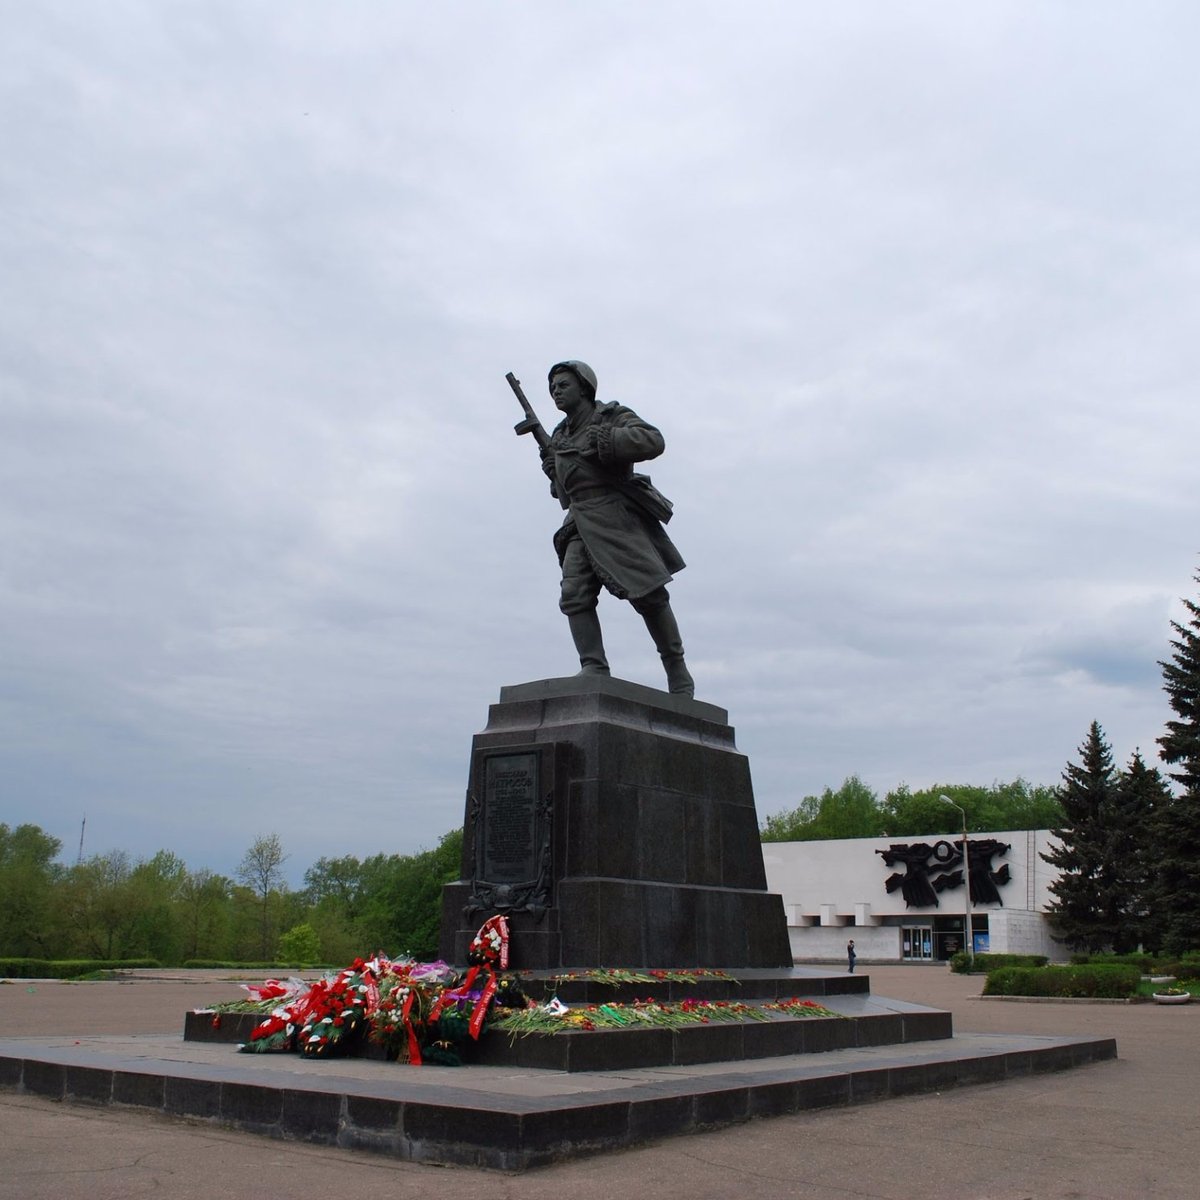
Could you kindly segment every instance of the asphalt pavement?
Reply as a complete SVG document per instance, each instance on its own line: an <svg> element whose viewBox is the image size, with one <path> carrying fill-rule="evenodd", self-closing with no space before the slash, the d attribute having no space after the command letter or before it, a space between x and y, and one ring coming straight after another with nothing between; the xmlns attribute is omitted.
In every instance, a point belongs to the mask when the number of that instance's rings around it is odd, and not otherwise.
<svg viewBox="0 0 1200 1200"><path fill-rule="evenodd" d="M1200 1058L1200 1006L996 1002L979 999L981 979L951 975L944 967L859 965L877 994L951 1010L958 1032L1113 1036L1117 1039L1119 1059L1065 1072L856 1106L767 1119L514 1175L409 1164L368 1154L268 1139L129 1109L91 1108L0 1090L0 1198L86 1200L147 1196L296 1199L381 1193L391 1197L491 1196L498 1200L710 1198L723 1197L900 1200L1132 1200L1143 1197L1190 1200L1200 1191L1200 1144L1196 1082ZM0 986L0 1037L179 1032L184 1010L238 995L237 985L219 974L189 981L164 973L108 983L15 982Z"/></svg>

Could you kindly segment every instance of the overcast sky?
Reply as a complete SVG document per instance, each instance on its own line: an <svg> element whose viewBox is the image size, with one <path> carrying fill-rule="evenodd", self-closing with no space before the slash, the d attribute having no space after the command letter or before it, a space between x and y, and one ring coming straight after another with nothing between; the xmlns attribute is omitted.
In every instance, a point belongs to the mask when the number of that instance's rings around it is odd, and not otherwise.
<svg viewBox="0 0 1200 1200"><path fill-rule="evenodd" d="M667 436L652 478L677 506L670 532L689 565L671 588L699 698L727 708L754 777L760 819L857 773L881 795L898 784L1055 782L1096 718L1123 763L1138 745L1151 762L1168 711L1159 672L1181 596L1196 596L1200 343L1200 8L1183 3L409 2L0 0L0 821L39 823L74 861L86 812L86 852L168 850L229 874L257 834L280 834L294 885L320 855L415 852L461 822L471 739L502 686L576 671L550 538L560 520L503 374L513 369L547 422L546 368L579 357L598 371L601 399L627 403ZM637 614L608 597L600 605L615 675L658 686L661 669Z"/></svg>

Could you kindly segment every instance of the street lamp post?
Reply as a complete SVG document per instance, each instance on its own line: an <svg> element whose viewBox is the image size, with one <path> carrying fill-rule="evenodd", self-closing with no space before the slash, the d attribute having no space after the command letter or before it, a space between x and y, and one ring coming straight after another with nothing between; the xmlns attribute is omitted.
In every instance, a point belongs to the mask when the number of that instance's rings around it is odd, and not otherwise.
<svg viewBox="0 0 1200 1200"><path fill-rule="evenodd" d="M939 796L940 800L958 809L962 818L962 852L964 876L966 893L965 910L965 934L966 940L965 951L969 957L973 959L972 901L970 879L967 821L965 810L945 794Z"/></svg>

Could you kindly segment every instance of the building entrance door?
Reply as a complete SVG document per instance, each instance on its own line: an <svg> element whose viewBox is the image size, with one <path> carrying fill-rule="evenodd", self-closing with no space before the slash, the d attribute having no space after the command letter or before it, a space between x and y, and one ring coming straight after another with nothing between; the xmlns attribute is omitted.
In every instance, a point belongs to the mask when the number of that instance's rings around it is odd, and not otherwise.
<svg viewBox="0 0 1200 1200"><path fill-rule="evenodd" d="M931 960L933 956L933 930L928 927L902 927L902 951L904 960L917 961Z"/></svg>
<svg viewBox="0 0 1200 1200"><path fill-rule="evenodd" d="M935 936L937 947L937 956L939 960L947 960L963 949L964 938L961 932L938 932Z"/></svg>

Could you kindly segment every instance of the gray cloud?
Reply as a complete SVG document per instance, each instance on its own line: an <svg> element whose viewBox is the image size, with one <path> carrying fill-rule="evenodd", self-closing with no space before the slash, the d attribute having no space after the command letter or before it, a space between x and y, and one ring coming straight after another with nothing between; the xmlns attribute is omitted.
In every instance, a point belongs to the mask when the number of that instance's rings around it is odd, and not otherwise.
<svg viewBox="0 0 1200 1200"><path fill-rule="evenodd" d="M170 8L129 1L92 12L50 2L10 15L0 61L5 123L0 161L0 639L0 820L36 820L70 844L85 809L96 848L172 849L226 871L257 832L279 830L298 870L321 854L416 849L458 822L470 740L501 685L572 670L549 539L558 518L502 378L513 368L546 416L545 365L577 355L598 367L602 389L662 426L670 446L653 476L678 505L672 531L690 565L674 592L702 697L727 707L754 769L760 812L773 812L856 771L875 787L1022 776L1052 783L1096 717L1121 757L1152 747L1167 712L1153 663L1166 654L1172 598L1194 591L1197 193L1193 10L1177 4L1068 11L896 4L870 13L800 5L452 6L201 4ZM604 606L616 670L654 684L658 668L633 613Z"/></svg>

